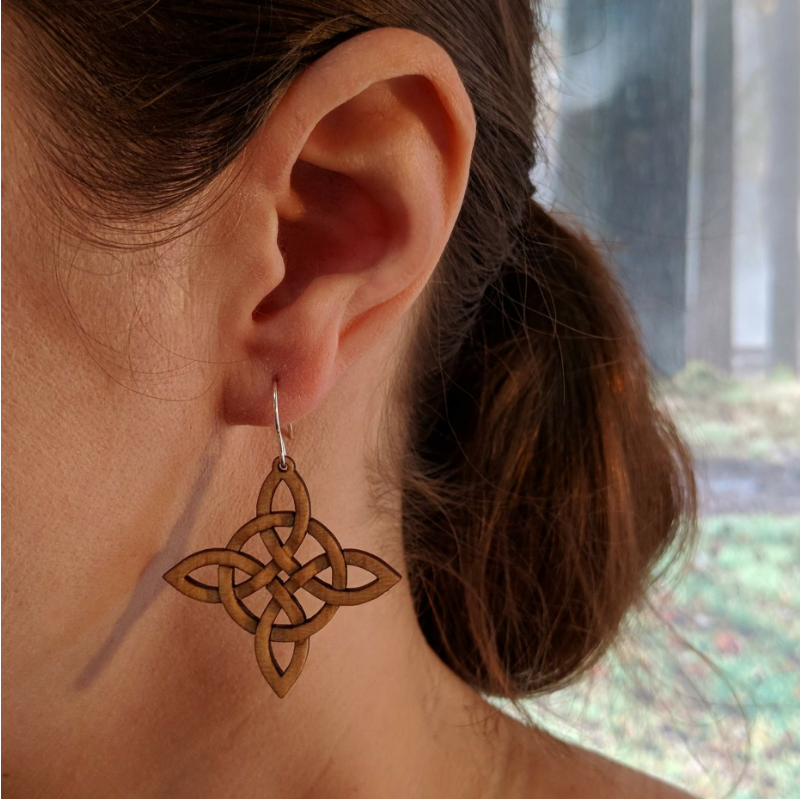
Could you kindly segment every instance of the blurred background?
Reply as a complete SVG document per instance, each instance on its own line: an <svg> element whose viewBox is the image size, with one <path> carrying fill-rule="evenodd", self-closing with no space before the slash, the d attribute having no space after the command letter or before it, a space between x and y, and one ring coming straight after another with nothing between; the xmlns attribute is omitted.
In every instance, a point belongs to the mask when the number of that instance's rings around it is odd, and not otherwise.
<svg viewBox="0 0 800 799"><path fill-rule="evenodd" d="M669 780L702 797L800 797L800 293L798 218L800 194L800 0L544 0L549 56L540 62L542 159L533 176L539 199L579 219L609 256L633 304L659 384L661 401L670 409L695 452L701 491L702 539L689 564L656 585L651 612L631 619L619 647L581 683L530 705L536 720L560 735Z"/></svg>

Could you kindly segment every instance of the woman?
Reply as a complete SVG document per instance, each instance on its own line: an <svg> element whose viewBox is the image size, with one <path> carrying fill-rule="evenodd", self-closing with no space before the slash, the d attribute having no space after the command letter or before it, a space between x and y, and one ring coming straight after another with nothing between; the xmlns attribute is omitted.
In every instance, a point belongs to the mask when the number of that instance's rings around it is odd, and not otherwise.
<svg viewBox="0 0 800 799"><path fill-rule="evenodd" d="M552 738L497 711L485 696L522 700L577 678L611 644L623 615L642 598L654 563L691 528L694 488L686 450L654 405L632 322L610 273L584 238L558 222L532 199L535 97L531 68L536 13L521 0L371 2L112 0L12 0L4 6L3 166L5 788L9 797L363 796L368 797L675 797L678 790ZM324 609L328 623L311 635L308 624ZM272 427L279 413L287 454Z"/></svg>

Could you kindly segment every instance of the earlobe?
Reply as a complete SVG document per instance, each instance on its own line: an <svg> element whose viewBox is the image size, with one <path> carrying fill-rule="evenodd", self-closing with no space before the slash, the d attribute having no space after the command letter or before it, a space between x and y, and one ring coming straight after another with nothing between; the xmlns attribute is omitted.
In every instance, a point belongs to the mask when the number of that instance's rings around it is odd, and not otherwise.
<svg viewBox="0 0 800 799"><path fill-rule="evenodd" d="M269 424L272 379L280 379L283 415L288 423L315 408L344 369L403 318L427 282L446 246L466 189L476 125L471 104L457 72L446 52L428 37L405 29L381 28L356 36L327 53L297 77L246 150L247 169L235 204L239 218L237 247L251 255L245 280L226 287L226 315L236 317L221 320L232 362L224 386L225 417L229 424Z"/></svg>

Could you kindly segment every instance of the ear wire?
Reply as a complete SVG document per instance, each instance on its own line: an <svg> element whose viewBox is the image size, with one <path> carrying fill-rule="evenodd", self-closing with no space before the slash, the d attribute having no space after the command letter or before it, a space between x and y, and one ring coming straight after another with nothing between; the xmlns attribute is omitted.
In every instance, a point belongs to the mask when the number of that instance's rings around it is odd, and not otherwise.
<svg viewBox="0 0 800 799"><path fill-rule="evenodd" d="M279 412L278 400L277 381L273 380L273 397L274 415L275 427L278 438L280 450L280 459L279 468L283 470L287 469L286 457L287 451L282 433Z"/></svg>

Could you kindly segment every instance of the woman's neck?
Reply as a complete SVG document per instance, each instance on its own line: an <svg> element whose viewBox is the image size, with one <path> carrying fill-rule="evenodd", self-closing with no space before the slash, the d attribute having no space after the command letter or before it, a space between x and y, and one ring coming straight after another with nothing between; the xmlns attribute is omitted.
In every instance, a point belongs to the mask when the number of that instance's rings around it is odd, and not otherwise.
<svg viewBox="0 0 800 799"><path fill-rule="evenodd" d="M382 558L404 575L385 595L364 605L340 608L326 627L311 638L309 654L300 677L285 698L278 699L262 677L254 653L254 639L233 622L222 606L191 601L167 585L160 576L189 552L224 545L235 530L254 515L256 495L272 459L270 432L244 428L224 429L196 469L196 480L180 507L163 549L152 554L138 581L119 608L108 611L114 622L98 637L92 652L76 651L74 667L81 673L71 697L48 722L54 738L41 744L49 752L40 774L42 787L57 785L62 796L262 796L292 799L314 793L323 797L502 796L512 775L505 767L517 727L447 669L428 646L418 625L403 561L399 509L375 511L366 459L347 430L364 429L365 417L342 419L320 421L327 435L318 439L308 427L287 443L310 492L312 514L334 532L343 547L364 549ZM323 454L312 442L332 439L336 428L343 438ZM358 403L337 405L357 415ZM245 475L260 474L245 485Z"/></svg>
<svg viewBox="0 0 800 799"><path fill-rule="evenodd" d="M64 796L264 796L291 799L317 794L330 799L353 795L392 797L427 796L502 796L510 723L444 666L426 644L415 617L406 579L378 600L362 606L341 608L326 628L314 636L302 675L283 700L276 697L262 678L253 653L253 639L231 621L221 606L193 603L166 587L120 644L112 660L75 693L71 719L55 725L59 740L48 758Z"/></svg>

